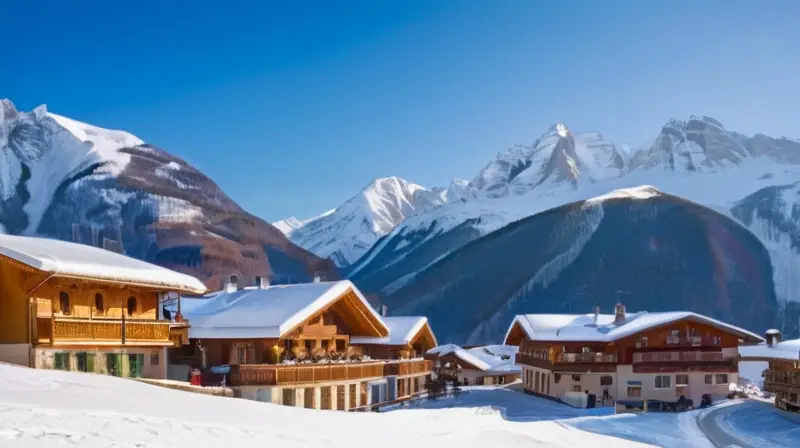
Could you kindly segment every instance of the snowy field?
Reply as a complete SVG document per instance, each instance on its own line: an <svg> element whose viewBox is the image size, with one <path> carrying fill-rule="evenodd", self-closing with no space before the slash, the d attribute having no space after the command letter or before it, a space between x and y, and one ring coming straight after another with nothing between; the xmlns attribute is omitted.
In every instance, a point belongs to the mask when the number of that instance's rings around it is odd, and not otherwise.
<svg viewBox="0 0 800 448"><path fill-rule="evenodd" d="M348 413L337 411L314 411L243 400L188 393L100 375L29 369L0 364L0 448L73 446L90 447L271 447L292 448L296 447L355 448L365 446L417 448L439 447L445 444L462 447L637 447L648 446L685 447L711 447L697 425L697 412L677 414L611 415L608 409L580 410L504 388L483 387L469 388L457 398L447 398L378 413ZM777 422L765 412L755 425L768 427L770 431L797 430L790 422ZM787 432L783 438L763 439L768 446L780 446L785 440L800 440L797 432ZM752 430L754 425L726 413L734 430ZM761 443L765 434L747 439Z"/></svg>
<svg viewBox="0 0 800 448"><path fill-rule="evenodd" d="M473 387L456 398L448 398L400 407L396 409L413 413L418 409L471 409L478 415L499 415L511 422L526 422L534 424L551 423L600 435L606 435L648 445L679 448L688 447L713 448L713 446L698 428L696 422L697 412L675 413L626 414L614 415L613 408L578 409L547 400L533 397L510 389L486 387Z"/></svg>

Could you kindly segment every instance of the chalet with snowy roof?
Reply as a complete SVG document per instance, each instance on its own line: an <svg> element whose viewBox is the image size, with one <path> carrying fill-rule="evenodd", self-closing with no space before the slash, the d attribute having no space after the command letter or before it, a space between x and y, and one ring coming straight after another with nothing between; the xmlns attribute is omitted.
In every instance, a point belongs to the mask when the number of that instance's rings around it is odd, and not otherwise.
<svg viewBox="0 0 800 448"><path fill-rule="evenodd" d="M601 314L597 308L593 314L575 315L558 315L536 314L516 316L506 334L505 343L520 345L516 363L521 366L523 382L526 392L556 398L574 405L585 406L619 403L637 405L644 400L675 402L683 396L699 405L703 395L727 395L729 383L737 383L738 372L739 344L764 341L757 334L693 312L649 312L627 313L623 304L617 304L614 314Z"/></svg>
<svg viewBox="0 0 800 448"><path fill-rule="evenodd" d="M262 281L253 286L242 287L233 277L222 291L184 302L182 312L193 323L188 333L191 343L173 355L171 369L179 379L185 380L188 369L198 369L223 375L226 383L239 397L298 407L341 410L358 409L409 397L421 392L431 371L431 362L421 358L421 353L437 344L426 317L383 317L374 310L355 286L349 281L322 282L271 286Z"/></svg>
<svg viewBox="0 0 800 448"><path fill-rule="evenodd" d="M760 344L741 346L739 349L741 361L745 362L752 361L768 361L768 369L763 372L764 382L764 390L775 394L775 406L785 410L800 411L800 339L782 341L781 333L777 330L768 330L766 336L766 341Z"/></svg>
<svg viewBox="0 0 800 448"><path fill-rule="evenodd" d="M456 378L461 385L484 385L507 384L517 380L520 376L520 367L515 364L515 359L518 352L518 347L509 345L492 345L464 348L454 344L447 344L427 350L424 358L434 361L434 371L438 374Z"/></svg>
<svg viewBox="0 0 800 448"><path fill-rule="evenodd" d="M174 321L161 318L159 302L169 294L182 293L200 294L206 291L205 286L195 278L103 249L57 240L6 235L0 235L0 355L0 361L33 367L90 372L129 377L167 378L167 347L184 342L181 336L187 336L188 323L179 316Z"/></svg>

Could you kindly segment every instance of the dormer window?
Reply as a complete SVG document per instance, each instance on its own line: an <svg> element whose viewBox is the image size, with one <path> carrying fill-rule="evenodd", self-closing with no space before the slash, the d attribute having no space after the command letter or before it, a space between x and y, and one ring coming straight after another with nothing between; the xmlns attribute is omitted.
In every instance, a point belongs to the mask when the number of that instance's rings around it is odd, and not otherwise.
<svg viewBox="0 0 800 448"><path fill-rule="evenodd" d="M69 315L71 310L70 305L70 297L68 293L62 290L59 294L59 302L60 312L64 315Z"/></svg>

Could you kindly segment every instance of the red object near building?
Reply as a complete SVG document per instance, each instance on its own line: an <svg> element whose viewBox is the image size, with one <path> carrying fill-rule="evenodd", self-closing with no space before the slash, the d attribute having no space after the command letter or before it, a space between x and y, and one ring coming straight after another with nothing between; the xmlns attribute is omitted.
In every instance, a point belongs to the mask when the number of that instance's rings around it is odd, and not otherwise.
<svg viewBox="0 0 800 448"><path fill-rule="evenodd" d="M196 369L195 369L191 371L190 384L194 386L200 386L202 385L201 376L201 371Z"/></svg>

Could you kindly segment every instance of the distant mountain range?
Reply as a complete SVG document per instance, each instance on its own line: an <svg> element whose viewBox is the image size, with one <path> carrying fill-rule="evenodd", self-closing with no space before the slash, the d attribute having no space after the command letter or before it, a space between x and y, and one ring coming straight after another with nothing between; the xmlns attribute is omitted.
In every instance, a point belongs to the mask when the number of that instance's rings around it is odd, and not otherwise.
<svg viewBox="0 0 800 448"><path fill-rule="evenodd" d="M103 247L197 276L211 288L218 288L224 277L236 273L244 282L258 275L271 277L276 282L311 281L315 275L335 278L339 274L334 264L291 243L282 233L266 222L246 212L221 191L214 182L184 161L126 132L104 129L50 113L43 105L30 112L19 112L9 100L0 100L0 222L6 233L44 236Z"/></svg>
<svg viewBox="0 0 800 448"><path fill-rule="evenodd" d="M677 222L670 201L693 201L713 217L714 226L697 226L693 237L714 241L713 229L746 227L749 233L731 232L754 260L769 265L772 292L759 291L765 297L774 297L776 309L764 320L729 314L721 309L709 314L727 318L759 332L768 321L790 333L797 333L799 312L794 311L800 300L800 218L800 141L759 135L750 137L728 130L714 118L692 116L686 121L670 120L650 143L633 148L616 145L595 132L574 133L562 123L553 126L533 144L516 146L495 156L469 183L459 183L457 200L447 200L409 215L381 238L356 261L346 266L344 271L360 288L387 303L391 314L435 313L463 306L468 314L483 317L499 314L500 308L478 313L476 307L492 303L511 312L531 312L531 301L512 301L520 285L503 274L483 281L501 292L502 299L489 300L449 287L441 270L454 257L462 257L471 241L486 247L478 267L489 269L496 259L516 259L510 251L514 244L502 247L493 233L527 216L533 221L544 219L538 213L601 196L615 190L651 185L664 192L644 201L666 221ZM457 320L465 328L449 328L440 318L439 327L445 327L444 338L457 342L485 342L499 340L498 328L479 327L476 321ZM318 234L331 246L350 247L356 230L351 228L343 234L333 230ZM662 309L643 296L645 289L639 289L638 295L620 296L637 309ZM540 311L563 309L572 300L564 296L557 302L548 302L549 293L539 289L534 302L551 303ZM708 303L725 303L722 290L704 283L703 288L716 294L707 298ZM616 233L604 228L603 237L624 242L623 226ZM768 256L764 258L752 243L741 239L753 234ZM517 246L530 248L531 256L545 249L515 239ZM348 211L347 215L364 217L368 227L370 210ZM571 259L563 252L552 252L552 264ZM631 251L628 264L635 267L644 258ZM625 291L631 280L618 276L618 290ZM724 272L739 278L749 278L740 270ZM431 294L440 294L442 298L421 304ZM610 255L595 254L593 264ZM676 276L673 280L689 282L687 275ZM655 289L660 281L654 277L648 279ZM688 259L693 252L684 252L678 258ZM592 309L575 304L573 311ZM695 311L709 310L698 302ZM607 296L596 297L597 303L609 300ZM308 248L310 244L296 239L292 240ZM436 329L438 319L431 317Z"/></svg>

